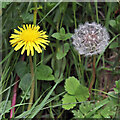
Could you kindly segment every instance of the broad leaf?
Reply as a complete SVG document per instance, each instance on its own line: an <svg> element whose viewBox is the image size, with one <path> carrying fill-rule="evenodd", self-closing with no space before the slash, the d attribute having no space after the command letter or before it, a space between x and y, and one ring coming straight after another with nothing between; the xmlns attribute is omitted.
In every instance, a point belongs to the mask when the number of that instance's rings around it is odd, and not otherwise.
<svg viewBox="0 0 120 120"><path fill-rule="evenodd" d="M65 89L69 94L74 95L75 95L76 91L80 84L78 80L74 77L68 77L70 78L66 79L65 84Z"/></svg>
<svg viewBox="0 0 120 120"><path fill-rule="evenodd" d="M22 77L22 78L20 82L19 87L20 88L21 88L25 93L31 84L31 75L32 74L28 73L26 74Z"/></svg>
<svg viewBox="0 0 120 120"><path fill-rule="evenodd" d="M119 46L118 42L112 42L110 46L109 47L110 49L119 47Z"/></svg>
<svg viewBox="0 0 120 120"><path fill-rule="evenodd" d="M36 78L39 80L45 80L49 81L54 80L54 76L52 74L53 71L52 70L49 66L45 65L40 65L37 67L36 74Z"/></svg>
<svg viewBox="0 0 120 120"><path fill-rule="evenodd" d="M62 102L63 100L62 104L66 104L67 105L62 105L63 108L67 110L71 109L75 106L77 105L72 103L75 103L76 101L75 97L68 94L65 94L63 97ZM70 104L69 105L69 103L70 103Z"/></svg>
<svg viewBox="0 0 120 120"><path fill-rule="evenodd" d="M63 40L64 41L71 38L72 34L70 33L65 34L65 31L63 27L59 30L61 31L53 34L52 33L52 37L56 38L58 40Z"/></svg>
<svg viewBox="0 0 120 120"><path fill-rule="evenodd" d="M29 70L28 69L26 62L23 61L19 61L16 65L15 69L18 76L21 78L27 73L28 73Z"/></svg>
<svg viewBox="0 0 120 120"><path fill-rule="evenodd" d="M76 98L79 102L86 101L89 96L89 92L88 88L80 84L77 88L75 92L75 96Z"/></svg>
<svg viewBox="0 0 120 120"><path fill-rule="evenodd" d="M66 44L60 46L60 49L59 47L56 55L56 56L58 60L61 59L66 56L66 55L70 48L68 43L64 43Z"/></svg>

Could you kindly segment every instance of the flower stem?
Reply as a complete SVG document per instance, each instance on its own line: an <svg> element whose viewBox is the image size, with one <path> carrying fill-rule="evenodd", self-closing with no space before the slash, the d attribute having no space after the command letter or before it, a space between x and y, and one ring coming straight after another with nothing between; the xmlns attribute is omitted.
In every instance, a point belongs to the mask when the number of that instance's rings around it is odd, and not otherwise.
<svg viewBox="0 0 120 120"><path fill-rule="evenodd" d="M31 78L32 81L30 94L30 98L28 108L27 110L30 110L33 102L34 94L35 85L34 74L34 69L32 60L32 56L30 54L29 59L31 72L31 76L32 80ZM37 15L37 4L38 3L34 2L35 5L34 14L33 24L36 25Z"/></svg>
<svg viewBox="0 0 120 120"><path fill-rule="evenodd" d="M91 90L95 81L95 66L96 56L94 54L93 59L93 67L92 76L92 80L89 87L89 93L91 93Z"/></svg>
<svg viewBox="0 0 120 120"><path fill-rule="evenodd" d="M28 109L26 110L30 110L33 102L34 92L35 83L34 78L34 71L32 59L32 56L30 54L29 58L30 64L31 74L32 82L30 94L30 98L29 103L31 104L28 105Z"/></svg>

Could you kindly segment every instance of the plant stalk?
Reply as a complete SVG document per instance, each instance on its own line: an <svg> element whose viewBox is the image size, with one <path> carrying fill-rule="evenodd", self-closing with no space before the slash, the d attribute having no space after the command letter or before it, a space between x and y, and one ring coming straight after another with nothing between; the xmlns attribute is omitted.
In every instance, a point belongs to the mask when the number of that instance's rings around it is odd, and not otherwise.
<svg viewBox="0 0 120 120"><path fill-rule="evenodd" d="M91 90L94 84L95 80L95 73L96 75L95 70L95 66L96 56L94 54L93 59L93 67L92 76L92 80L89 87L89 92L91 95Z"/></svg>
<svg viewBox="0 0 120 120"><path fill-rule="evenodd" d="M28 108L27 110L30 110L33 102L34 94L35 84L34 73L34 69L33 64L32 57L30 54L29 59L30 65L31 75L32 80L31 78L32 81L30 93L30 98ZM36 25L37 15L37 4L36 2L34 3L35 5L34 13L33 24Z"/></svg>
<svg viewBox="0 0 120 120"><path fill-rule="evenodd" d="M30 54L29 59L30 65L31 75L32 81L30 94L30 98L28 108L27 110L30 110L33 102L34 92L35 83L34 76L34 69L32 60L32 56Z"/></svg>

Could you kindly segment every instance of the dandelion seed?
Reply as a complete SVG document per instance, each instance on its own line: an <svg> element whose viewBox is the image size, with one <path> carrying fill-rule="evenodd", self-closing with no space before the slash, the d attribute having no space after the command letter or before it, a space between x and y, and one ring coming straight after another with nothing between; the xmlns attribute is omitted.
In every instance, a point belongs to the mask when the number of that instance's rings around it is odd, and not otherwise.
<svg viewBox="0 0 120 120"><path fill-rule="evenodd" d="M22 28L21 29L18 25L18 27L20 31L19 31L15 29L14 28L14 33L16 34L13 34L9 37L11 38L10 42L15 51L17 51L22 48L21 54L22 54L26 51L24 50L27 50L27 56L31 55L30 54L30 51L32 56L34 55L34 49L39 53L43 52L42 51L41 47L43 47L45 50L46 46L44 46L49 44L47 43L51 42L47 40L48 36L47 36L45 31L41 30L43 31L37 31L41 28L39 26L35 26L30 24L29 25L27 24L22 26L24 27Z"/></svg>
<svg viewBox="0 0 120 120"><path fill-rule="evenodd" d="M82 54L86 56L91 56L97 54L99 54L105 51L105 48L108 44L109 38L110 40L109 35L105 27L103 27L99 24L95 23L96 22L90 23L87 22L83 25L79 25L79 28L77 29L75 29L75 34L72 36L73 40L73 44L75 48L79 53L79 54L83 55Z"/></svg>

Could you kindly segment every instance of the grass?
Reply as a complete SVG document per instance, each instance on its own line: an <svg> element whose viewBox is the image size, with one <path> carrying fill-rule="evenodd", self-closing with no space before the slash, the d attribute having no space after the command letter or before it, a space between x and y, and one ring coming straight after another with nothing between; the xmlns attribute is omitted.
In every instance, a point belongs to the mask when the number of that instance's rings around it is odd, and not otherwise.
<svg viewBox="0 0 120 120"><path fill-rule="evenodd" d="M39 3L28 2L30 3L24 2L19 3L15 2L2 2L2 47L0 50L0 54L2 54L2 60L0 61L0 65L2 65L2 71L0 85L0 95L2 95L1 105L0 112L0 118L10 118L10 110L15 107L15 111L12 117L15 118L40 118L65 119L80 118L77 115L78 110L80 117L88 118L110 118L119 117L119 110L118 108L119 100L117 92L119 93L119 88L116 87L117 85L115 81L120 81L120 71L119 67L120 63L119 61L120 57L119 55L120 45L119 38L120 40L120 34L117 28L117 26L120 26L120 22L118 21L116 27L111 21L112 20L116 21L117 17L120 18L119 11L119 2L113 3L107 2L103 3L93 2L94 3L74 2L64 2L60 1L51 3L47 2L37 2ZM107 31L109 31L110 37L109 45L106 48L105 52L98 55L96 55L95 67L96 71L95 81L92 87L91 92L91 102L87 99L81 102L77 101L75 107L66 111L62 106L63 104L62 99L64 94L66 94L65 83L66 79L73 76L80 82L80 84L88 88L92 79L92 57L85 57L84 55L80 55L74 48L71 37L66 40L59 40L53 37L52 38L52 34L59 33L61 28L64 28L66 34L69 33L74 33L74 29L78 27L79 24L84 24L86 21L99 23L106 27ZM49 37L50 45L39 55L36 51L33 59L32 57L33 62L35 77L34 96L33 100L33 104L29 103L30 96L30 89L31 85L26 82L20 87L20 84L25 74L30 73L29 60L25 53L25 57L24 61L26 66L22 66L22 64L20 64L19 68L15 68L21 60L22 56L19 51L14 51L9 42L9 37L17 27L27 23L32 24L34 20L34 24L40 25L41 29L46 30ZM45 65L49 68L45 71L44 69L42 73L46 73L46 76L53 75L54 80L38 80L38 76L36 74L40 65ZM13 94L13 87L18 82L16 102L15 106L11 107ZM87 113L88 106L86 106L83 115L80 109L83 104L89 104L89 106L97 106L92 113L89 110ZM60 59L57 58L58 53L65 54L64 44L69 42L69 51ZM19 79L16 83L14 78L20 74L24 75L19 77ZM34 10L35 6L37 10L37 15L38 16L34 17ZM112 113L107 111L111 111L110 105L111 103L113 111ZM117 48L114 44L114 41L118 43ZM31 104L30 110L27 110L29 104ZM18 74L16 69L21 69ZM26 71L22 70L23 67L25 67ZM49 73L49 70L53 72ZM100 100L100 104L96 104L99 102ZM106 112L106 115L102 113ZM94 109L91 107L92 111ZM84 114L86 112L86 117ZM61 47L63 48L61 51Z"/></svg>

